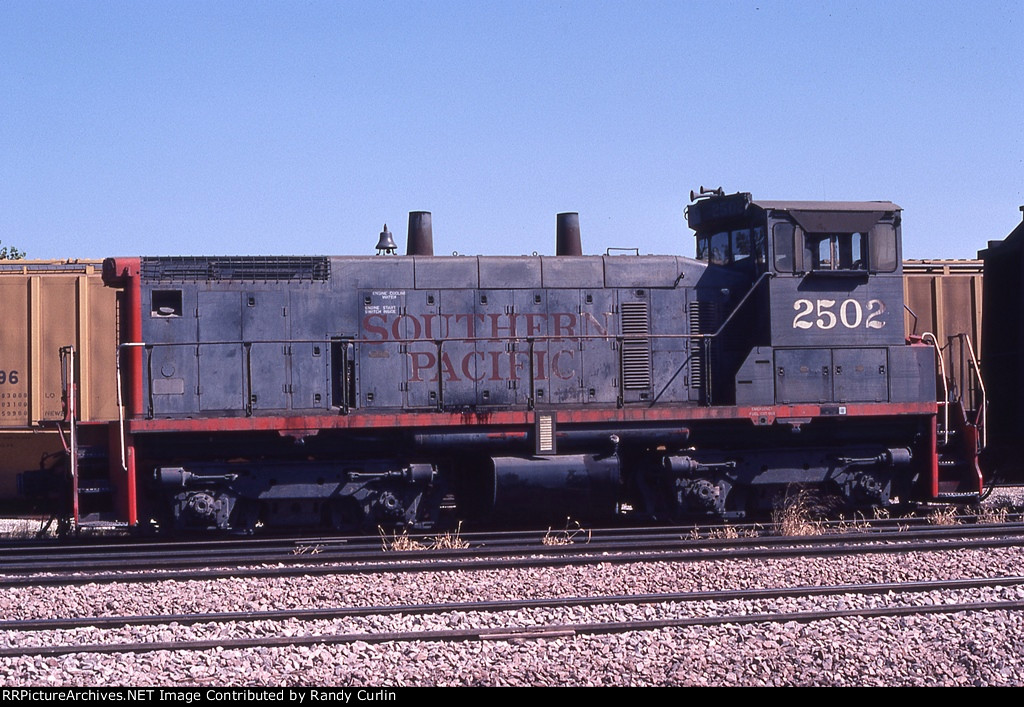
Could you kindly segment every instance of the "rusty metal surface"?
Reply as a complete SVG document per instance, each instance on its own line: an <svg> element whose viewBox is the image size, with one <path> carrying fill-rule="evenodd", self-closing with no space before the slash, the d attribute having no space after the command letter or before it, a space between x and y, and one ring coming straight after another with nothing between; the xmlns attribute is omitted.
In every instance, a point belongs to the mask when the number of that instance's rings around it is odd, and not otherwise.
<svg viewBox="0 0 1024 707"><path fill-rule="evenodd" d="M962 333L970 335L976 353L980 356L983 297L982 292L982 262L978 260L907 260L903 264L905 303L910 312L905 312L905 329L908 336L915 334L919 336L927 332L933 333L939 341L945 343L950 336ZM916 322L911 312L917 317Z"/></svg>
<svg viewBox="0 0 1024 707"><path fill-rule="evenodd" d="M939 381L938 391L940 398L944 394L955 399L962 394L969 407L981 400L977 378L973 373L972 348L975 362L981 360L983 296L983 265L981 260L910 260L903 263L906 310L904 317L906 336L932 334L942 349L942 362L946 375L946 382Z"/></svg>
<svg viewBox="0 0 1024 707"><path fill-rule="evenodd" d="M431 212L423 211L414 211L409 213L409 220L407 240L407 255L414 256L433 256L432 217Z"/></svg>

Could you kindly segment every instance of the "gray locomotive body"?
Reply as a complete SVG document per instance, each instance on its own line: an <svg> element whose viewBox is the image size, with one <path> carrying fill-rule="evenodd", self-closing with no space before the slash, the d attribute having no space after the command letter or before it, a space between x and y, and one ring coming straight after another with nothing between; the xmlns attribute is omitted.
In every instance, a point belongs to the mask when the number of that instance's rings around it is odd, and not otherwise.
<svg viewBox="0 0 1024 707"><path fill-rule="evenodd" d="M325 525L344 530L383 526L432 527L449 520L679 519L709 515L736 518L765 507L792 485L817 487L852 505L863 507L979 490L973 458L945 448L938 431L934 350L904 341L898 207L888 202L757 202L747 194L699 196L687 209L699 256L532 256L206 257L111 259L104 264L107 284L122 289L121 378L125 392L118 508L133 523L150 516L176 528L240 528Z"/></svg>

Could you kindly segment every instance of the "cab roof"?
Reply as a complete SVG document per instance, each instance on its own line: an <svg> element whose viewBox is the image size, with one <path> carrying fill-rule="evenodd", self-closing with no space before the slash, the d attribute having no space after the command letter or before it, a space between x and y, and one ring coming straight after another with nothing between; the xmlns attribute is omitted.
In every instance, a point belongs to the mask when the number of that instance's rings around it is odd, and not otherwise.
<svg viewBox="0 0 1024 707"><path fill-rule="evenodd" d="M875 212L900 211L901 207L890 201L850 201L846 202L830 201L796 201L752 200L751 204L763 209L807 211L847 212L851 211L862 212Z"/></svg>

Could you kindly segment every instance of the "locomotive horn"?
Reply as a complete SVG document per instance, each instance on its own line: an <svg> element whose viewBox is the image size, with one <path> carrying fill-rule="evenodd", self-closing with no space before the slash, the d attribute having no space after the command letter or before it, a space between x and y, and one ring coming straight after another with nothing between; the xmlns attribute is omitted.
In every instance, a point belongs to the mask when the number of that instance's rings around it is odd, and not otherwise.
<svg viewBox="0 0 1024 707"><path fill-rule="evenodd" d="M721 186L717 188L706 188L700 185L699 192L690 191L690 198L691 202L703 197L715 195L720 196L724 196L724 190Z"/></svg>
<svg viewBox="0 0 1024 707"><path fill-rule="evenodd" d="M431 212L425 211L411 211L409 217L407 248L407 255L433 256L432 223Z"/></svg>
<svg viewBox="0 0 1024 707"><path fill-rule="evenodd" d="M582 255L581 237L579 221L579 214L574 212L557 213L556 232L556 256L578 256Z"/></svg>

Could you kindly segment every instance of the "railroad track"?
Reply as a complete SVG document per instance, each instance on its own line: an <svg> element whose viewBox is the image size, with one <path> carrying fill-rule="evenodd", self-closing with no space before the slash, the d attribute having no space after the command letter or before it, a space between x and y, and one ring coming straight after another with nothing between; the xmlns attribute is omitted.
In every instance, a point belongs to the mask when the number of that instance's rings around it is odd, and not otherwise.
<svg viewBox="0 0 1024 707"><path fill-rule="evenodd" d="M506 533L475 539L469 547L441 550L424 549L392 552L370 545L365 539L331 538L316 540L237 541L142 545L108 545L99 550L86 547L7 550L0 554L0 587L59 585L93 583L166 581L236 577L280 577L324 574L435 571L643 562L682 562L704 560L933 551L967 548L1015 546L1024 543L1024 522L987 525L901 527L895 530L871 528L855 532L794 537L775 536L707 539L679 533L680 529L661 531L640 528L636 532L604 533L587 541L544 545L535 533L521 534Z"/></svg>
<svg viewBox="0 0 1024 707"><path fill-rule="evenodd" d="M400 564L339 562L314 567L261 567L254 579L236 568L183 570L174 582L167 572L106 573L110 581L49 586L32 576L0 593L0 613L25 619L0 623L0 675L30 684L52 668L79 682L98 668L125 681L140 673L187 684L198 682L248 684L268 665L301 666L303 680L328 683L368 676L394 684L479 684L493 665L530 656L530 672L519 674L519 681L550 680L561 685L572 672L542 673L553 655L573 655L573 671L590 661L597 672L611 661L628 673L654 661L668 661L669 682L688 681L684 666L711 664L722 651L742 651L746 658L722 658L770 672L788 655L808 660L830 675L822 660L873 658L875 645L920 647L920 636L946 631L938 645L988 646L1003 639L1011 650L1024 598L1024 577L1019 576L1020 528L961 527L920 529L919 538L904 544L881 532L862 533L861 551L835 537L679 540L679 549L634 554L631 564L607 553L542 557L451 558L405 562L402 553L382 553ZM851 648L846 641L868 636L867 648ZM476 666L465 675L450 673L453 664ZM665 561L686 546L686 560Z"/></svg>
<svg viewBox="0 0 1024 707"><path fill-rule="evenodd" d="M0 647L0 657L29 656L49 657L83 653L137 653L161 651L200 651L331 644L490 641L519 641L729 624L808 622L855 617L882 617L986 611L1018 611L1024 608L1024 599L1003 597L1000 591L1024 585L1023 576L897 583L878 583L588 597L579 597L270 611L134 616L106 616L0 622L0 633L18 644ZM124 641L119 629L193 626L208 629L259 622L280 624L276 633L263 626L255 636L206 638L198 636L176 640L145 638ZM822 608L799 610L773 602L800 599L824 602ZM853 596L882 598L871 605L850 608L836 598ZM87 636L106 632L108 640L79 642L74 630L88 629ZM478 625L465 628L450 628L457 618L471 615L478 619ZM602 618L601 609L616 611L620 617L625 609L644 618ZM581 620L563 621L568 610L585 610ZM930 596L937 593L963 595L959 601L948 601ZM409 629L409 617L416 617L431 627ZM740 602L752 603L758 610L735 612ZM358 630L375 619L381 630ZM519 625L509 625L508 616L518 616ZM339 632L338 627L358 629ZM280 625L291 621L287 631Z"/></svg>

